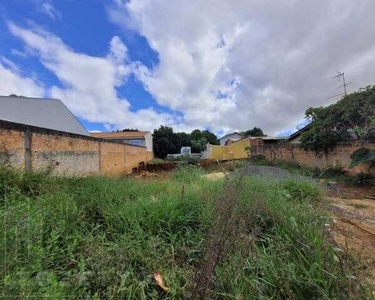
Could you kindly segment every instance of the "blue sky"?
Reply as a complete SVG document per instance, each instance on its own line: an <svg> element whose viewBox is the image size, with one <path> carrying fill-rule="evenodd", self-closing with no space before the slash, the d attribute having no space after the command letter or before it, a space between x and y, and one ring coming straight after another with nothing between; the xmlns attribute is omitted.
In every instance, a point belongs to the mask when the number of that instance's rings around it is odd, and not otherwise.
<svg viewBox="0 0 375 300"><path fill-rule="evenodd" d="M13 49L23 49L23 43L9 32L7 21L15 22L19 26L27 28L33 23L38 25L60 37L64 42L77 52L85 53L91 56L105 56L108 51L108 43L114 35L120 36L127 46L131 60L140 61L149 68L158 63L158 56L149 46L147 40L134 31L125 31L109 21L107 17L104 1L96 0L54 1L53 6L57 15L52 16L40 8L43 1L12 0L2 4L0 8L1 21L0 26L0 31L5 33L0 36L0 44L5 46L0 47L0 55L11 59L16 65L27 73L36 73L39 79L47 85L54 85L61 86L58 78L41 64L39 59L31 56L26 58L12 52ZM127 98L134 111L151 106L160 111L170 111L167 107L161 107L143 87L135 77L131 76L126 84L117 89L119 94ZM80 121L90 130L105 130L103 124L88 121L79 116ZM8 91L14 93L17 91Z"/></svg>
<svg viewBox="0 0 375 300"><path fill-rule="evenodd" d="M240 1L234 2L209 0L203 3L199 0L185 1L163 0L154 1L144 0L0 0L0 95L12 93L26 96L59 98L64 102L89 130L113 130L125 128L152 130L162 125L172 126L176 131L189 131L196 128L209 129L220 135L232 131L246 130L255 126L260 127L270 135L287 135L304 123L303 114L308 107L326 105L339 99L328 97L337 94L340 83L331 79L337 70L344 71L351 84L349 91L354 91L363 86L373 84L375 56L374 24L371 16L375 14L375 4L373 0L350 1L344 6L337 0L327 2L323 0L279 3L270 0Z"/></svg>

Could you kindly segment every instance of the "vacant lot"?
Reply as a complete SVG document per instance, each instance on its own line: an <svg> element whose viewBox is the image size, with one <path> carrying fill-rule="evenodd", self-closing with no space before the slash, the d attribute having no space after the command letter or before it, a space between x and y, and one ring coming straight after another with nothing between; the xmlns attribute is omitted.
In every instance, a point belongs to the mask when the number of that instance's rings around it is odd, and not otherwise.
<svg viewBox="0 0 375 300"><path fill-rule="evenodd" d="M211 181L203 177L200 169L190 166L177 168L167 180L125 178L115 179L100 177L76 178L55 178L39 173L27 174L0 168L0 211L3 219L4 237L1 241L1 264L0 289L3 297L36 298L48 297L52 298L105 299L115 298L128 299L353 299L368 299L372 295L360 277L366 275L357 261L337 245L327 230L327 224L331 224L320 188L313 183L299 178L280 179L263 176L235 175L228 178Z"/></svg>

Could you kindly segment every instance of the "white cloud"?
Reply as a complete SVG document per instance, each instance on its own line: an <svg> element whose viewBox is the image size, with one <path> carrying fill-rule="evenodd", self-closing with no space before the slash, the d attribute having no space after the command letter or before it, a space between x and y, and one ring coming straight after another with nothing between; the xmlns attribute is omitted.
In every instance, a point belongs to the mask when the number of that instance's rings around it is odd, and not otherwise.
<svg viewBox="0 0 375 300"><path fill-rule="evenodd" d="M296 125L301 121L305 110L310 106L326 105L338 99L327 100L327 97L338 93L337 83L331 79L337 69L345 72L351 82L351 92L366 84L374 84L375 72L375 48L373 15L375 15L375 4L374 0L346 1L344 6L341 0L292 1L255 0L223 1L210 0L206 1L140 0L125 1L117 0L107 10L110 19L123 28L136 30L147 39L150 45L158 54L160 63L151 70L140 64L134 69L137 77L160 104L182 112L184 127L210 127L216 130L241 130L257 126L272 134Z"/></svg>
<svg viewBox="0 0 375 300"><path fill-rule="evenodd" d="M32 79L25 77L14 63L4 57L0 57L0 79L1 77L0 86L0 95L7 95L12 94L21 95L35 97L42 97L44 94L44 89L42 85L38 82Z"/></svg>
<svg viewBox="0 0 375 300"><path fill-rule="evenodd" d="M114 36L110 42L110 53L109 57L111 58L118 63L122 64L123 63L129 59L128 56L128 50L126 46L121 40L118 36Z"/></svg>
<svg viewBox="0 0 375 300"><path fill-rule="evenodd" d="M54 6L52 2L52 0L38 0L37 3L39 6L41 11L48 16L53 19L61 19L61 14Z"/></svg>
<svg viewBox="0 0 375 300"><path fill-rule="evenodd" d="M73 113L91 122L105 123L108 128L115 129L126 127L145 129L152 129L162 124L170 124L174 122L173 118L166 114L160 114L151 109L142 109L135 112L130 111L130 103L125 99L118 96L116 88L124 84L131 72L131 67L128 63L127 48L118 36L113 37L110 43L109 54L104 57L96 57L76 52L70 48L58 37L40 28L24 29L12 23L8 24L11 33L21 39L31 51L35 55L40 58L42 64L52 72L61 82L61 86L52 86L49 90L50 97L61 99Z"/></svg>

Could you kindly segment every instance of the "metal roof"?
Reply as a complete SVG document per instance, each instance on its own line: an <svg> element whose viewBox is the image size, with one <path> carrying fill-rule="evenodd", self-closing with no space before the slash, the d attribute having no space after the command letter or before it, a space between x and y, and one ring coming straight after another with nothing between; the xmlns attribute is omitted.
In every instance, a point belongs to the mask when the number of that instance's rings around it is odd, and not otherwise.
<svg viewBox="0 0 375 300"><path fill-rule="evenodd" d="M238 132L231 132L233 133L229 133L217 139L220 140L228 136L235 134L242 136L244 136Z"/></svg>
<svg viewBox="0 0 375 300"><path fill-rule="evenodd" d="M298 136L304 132L310 129L311 125L311 123L310 123L306 125L297 131L290 135L291 136L287 139L290 140Z"/></svg>
<svg viewBox="0 0 375 300"><path fill-rule="evenodd" d="M126 131L124 132L91 132L91 136L101 138L108 139L112 139L131 138L144 138L146 134L150 133L147 131Z"/></svg>
<svg viewBox="0 0 375 300"><path fill-rule="evenodd" d="M50 129L83 135L90 136L89 132L60 100L22 97L14 96L0 96L0 120L8 121L28 125Z"/></svg>
<svg viewBox="0 0 375 300"><path fill-rule="evenodd" d="M274 137L270 136L256 137L251 137L250 135L250 139L255 139L270 140L284 140L289 138L287 137Z"/></svg>

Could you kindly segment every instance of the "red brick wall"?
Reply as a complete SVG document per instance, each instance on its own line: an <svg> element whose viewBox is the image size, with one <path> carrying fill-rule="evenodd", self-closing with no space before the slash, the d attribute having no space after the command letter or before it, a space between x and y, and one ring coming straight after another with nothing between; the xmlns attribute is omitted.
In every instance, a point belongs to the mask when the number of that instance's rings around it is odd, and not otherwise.
<svg viewBox="0 0 375 300"><path fill-rule="evenodd" d="M375 150L375 143L369 143L358 141L349 143L342 143L326 154L318 154L313 151L306 151L300 148L298 144L265 145L260 143L254 145L251 141L251 155L264 155L269 160L284 160L292 162L297 162L298 164L313 167L317 167L321 169L327 168L329 166L340 166L351 175L359 174L363 172L368 172L368 166L365 164L361 164L352 169L348 169L351 162L350 155L356 150L362 147L366 147L372 150Z"/></svg>
<svg viewBox="0 0 375 300"><path fill-rule="evenodd" d="M97 141L90 139L86 139L64 135L60 135L55 132L49 133L43 133L33 132L31 138L31 168L36 170L46 168L52 168L54 174L79 175L84 175L99 173L99 144Z"/></svg>
<svg viewBox="0 0 375 300"><path fill-rule="evenodd" d="M79 175L98 174L119 175L130 172L133 168L138 167L140 163L145 163L153 158L152 153L147 152L147 148L119 143L101 139L62 132L7 122L0 120L0 163L5 161L12 166L21 168L34 170L50 168L54 174L61 175Z"/></svg>
<svg viewBox="0 0 375 300"><path fill-rule="evenodd" d="M16 131L9 129L0 130L0 162L6 162L19 167L23 168L25 161L25 132L20 131Z"/></svg>

